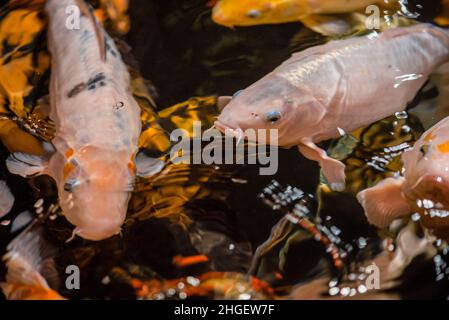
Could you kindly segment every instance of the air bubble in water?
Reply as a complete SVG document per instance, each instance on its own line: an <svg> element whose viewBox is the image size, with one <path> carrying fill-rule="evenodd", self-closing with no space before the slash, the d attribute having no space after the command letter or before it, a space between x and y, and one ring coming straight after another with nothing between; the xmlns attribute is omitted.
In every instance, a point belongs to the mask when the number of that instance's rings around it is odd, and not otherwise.
<svg viewBox="0 0 449 320"><path fill-rule="evenodd" d="M400 112L396 112L395 114L396 118L401 119L407 119L408 117L408 115L406 111L402 111Z"/></svg>
<svg viewBox="0 0 449 320"><path fill-rule="evenodd" d="M332 287L334 288L330 288L329 291L329 295L334 296L338 294L340 290L338 287Z"/></svg>

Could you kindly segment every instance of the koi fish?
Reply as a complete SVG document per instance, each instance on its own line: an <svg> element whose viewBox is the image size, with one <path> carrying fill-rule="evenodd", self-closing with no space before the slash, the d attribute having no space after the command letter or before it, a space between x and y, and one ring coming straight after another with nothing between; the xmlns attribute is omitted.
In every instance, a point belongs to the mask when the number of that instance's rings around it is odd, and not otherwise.
<svg viewBox="0 0 449 320"><path fill-rule="evenodd" d="M52 143L55 149L47 158L21 153L14 153L7 160L8 170L25 177L41 174L50 175L56 181L61 208L68 221L76 226L73 234L91 240L100 240L119 234L124 221L136 171L135 157L138 150L138 141L141 129L140 109L130 90L130 76L113 41L101 27L88 6L81 0L51 0L46 3L45 10L49 19L48 35L52 66L51 71L50 96L50 117L55 124L56 130ZM72 30L66 26L66 8L70 6L77 6L82 14L80 18L80 28Z"/></svg>
<svg viewBox="0 0 449 320"><path fill-rule="evenodd" d="M379 227L387 227L393 220L419 213L421 222L424 227L434 231L436 235L449 239L449 203L447 197L449 190L449 118L445 118L430 129L415 143L413 147L402 155L402 161L404 165L404 177L387 178L376 185L359 193L357 197L364 209L369 222Z"/></svg>
<svg viewBox="0 0 449 320"><path fill-rule="evenodd" d="M326 44L310 48L295 54L276 69L252 85L231 97L222 98L220 102L223 109L215 124L216 128L225 133L228 129L232 134L242 138L246 129L277 129L278 141L271 141L282 147L298 146L300 153L309 159L318 162L333 190L345 190L345 164L328 156L316 143L341 136L346 133L384 118L405 109L425 83L433 70L449 60L449 31L427 24L421 24L409 27L390 29L377 35L331 41Z"/></svg>
<svg viewBox="0 0 449 320"><path fill-rule="evenodd" d="M397 1L386 2L382 0L358 0L354 1L338 0L327 1L311 0L248 0L221 0L213 7L212 20L218 24L229 27L240 26L250 26L266 24L275 24L299 21L315 31L326 34L332 34L331 29L340 30L335 33L342 33L346 28L347 23L338 17L330 16L330 14L340 14L363 10L364 11L371 5L376 5L384 8L389 5L396 4Z"/></svg>
<svg viewBox="0 0 449 320"><path fill-rule="evenodd" d="M57 284L57 272L51 254L55 250L43 241L42 228L35 223L33 223L14 239L7 247L8 252L3 257L7 269L6 282L0 284L4 294L8 300L66 300L58 292L50 287L49 282L52 282L55 287ZM48 279L43 276L44 272Z"/></svg>

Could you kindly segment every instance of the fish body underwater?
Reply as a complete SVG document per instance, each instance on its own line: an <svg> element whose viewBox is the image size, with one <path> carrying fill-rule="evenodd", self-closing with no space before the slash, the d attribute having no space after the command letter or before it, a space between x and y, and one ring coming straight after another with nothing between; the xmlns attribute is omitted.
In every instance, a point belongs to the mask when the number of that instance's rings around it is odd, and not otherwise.
<svg viewBox="0 0 449 320"><path fill-rule="evenodd" d="M449 237L449 204L447 195L449 194L449 118L445 118L430 129L415 143L413 147L402 155L402 161L404 165L403 177L388 178L382 181L375 186L364 190L356 196L364 208L369 222L379 227L388 227L393 220L419 213L421 222L423 226L433 231L435 235L448 241Z"/></svg>
<svg viewBox="0 0 449 320"><path fill-rule="evenodd" d="M266 24L274 24L301 21L307 25L313 20L322 20L312 18L314 15L347 13L361 10L364 11L371 5L375 5L385 7L389 3L381 0L357 0L353 1L339 0L324 1L320 0L259 0L255 1L251 0L221 0L214 6L213 10L212 19L218 24L229 27L240 26L250 26ZM390 1L392 6L397 1Z"/></svg>
<svg viewBox="0 0 449 320"><path fill-rule="evenodd" d="M223 109L214 126L221 131L233 130L236 135L248 129L277 129L278 140L273 142L282 147L298 146L300 152L307 158L318 162L321 166L324 174L334 190L343 190L345 181L344 164L327 156L326 152L315 144L341 135L406 109L408 103L412 100L434 70L439 66L449 60L449 32L429 24L420 24L410 27L390 29L380 34L333 41L296 53L273 71L255 83L232 97L222 100Z"/></svg>
<svg viewBox="0 0 449 320"><path fill-rule="evenodd" d="M46 242L43 236L43 227L36 222L32 223L11 242L7 248L7 252L3 257L7 270L5 282L0 282L0 287L8 300L66 300L57 291L50 287L50 283L54 286L59 286L59 279L53 258L56 249Z"/></svg>
<svg viewBox="0 0 449 320"><path fill-rule="evenodd" d="M61 208L68 221L75 225L74 233L88 240L101 240L120 233L125 217L135 174L135 156L138 150L138 140L141 129L140 108L131 93L129 74L113 41L99 25L91 10L83 1L65 0L49 0L45 8L49 21L48 31L49 47L51 55L50 116L56 126L56 133L52 143L55 149L48 159L20 153L11 155L7 161L8 170L24 177L39 174L48 174L56 181ZM79 27L72 28L68 22L67 8L77 8L81 11Z"/></svg>

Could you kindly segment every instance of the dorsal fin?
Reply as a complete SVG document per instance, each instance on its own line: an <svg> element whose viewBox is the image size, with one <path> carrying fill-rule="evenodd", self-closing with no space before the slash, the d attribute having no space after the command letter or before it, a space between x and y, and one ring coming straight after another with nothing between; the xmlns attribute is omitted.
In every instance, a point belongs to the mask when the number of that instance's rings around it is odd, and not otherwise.
<svg viewBox="0 0 449 320"><path fill-rule="evenodd" d="M89 7L84 1L85 0L76 0L76 2L82 14L87 17L91 19L94 26L96 36L100 50L100 57L102 61L106 61L106 41L104 33L98 21Z"/></svg>

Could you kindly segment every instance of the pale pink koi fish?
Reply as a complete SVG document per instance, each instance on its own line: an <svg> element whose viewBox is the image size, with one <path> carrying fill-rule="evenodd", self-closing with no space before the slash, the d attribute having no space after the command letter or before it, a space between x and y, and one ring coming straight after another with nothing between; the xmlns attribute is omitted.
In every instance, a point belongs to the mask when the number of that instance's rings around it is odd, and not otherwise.
<svg viewBox="0 0 449 320"><path fill-rule="evenodd" d="M214 126L222 131L233 130L237 136L247 129L278 129L278 145L282 147L298 146L300 152L307 158L318 162L321 166L324 174L334 190L343 190L345 186L345 166L341 162L331 158L316 143L339 136L403 110L414 97L427 80L432 71L449 60L449 31L427 24L422 24L409 27L390 29L380 34L374 33L368 36L332 41L326 44L310 48L295 54L272 72L233 97L222 97L221 103L224 108Z"/></svg>
<svg viewBox="0 0 449 320"><path fill-rule="evenodd" d="M402 156L404 168L402 177L385 179L375 186L358 193L357 198L364 208L369 222L379 227L388 227L393 220L408 216L419 212L419 217L423 225L446 239L449 239L449 142L449 118L445 118L425 133L421 137L410 150L406 151Z"/></svg>
<svg viewBox="0 0 449 320"><path fill-rule="evenodd" d="M47 159L20 153L11 155L7 162L8 167L11 172L26 176L38 174L48 174L56 180L61 208L66 218L75 226L74 233L84 238L92 240L101 240L120 233L127 211L127 206L135 175L135 157L138 150L138 140L141 130L140 109L131 92L129 74L113 41L98 23L89 7L81 0L48 0L45 7L49 22L48 29L49 48L51 55L50 116L56 126L56 134L52 143L55 150ZM77 7L80 13L79 30L75 22Z"/></svg>

